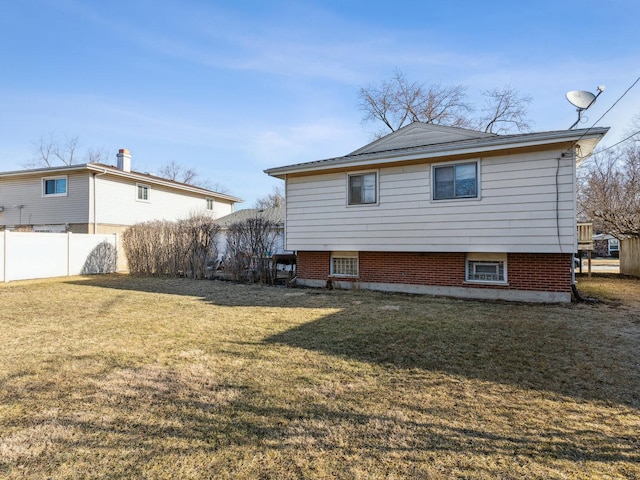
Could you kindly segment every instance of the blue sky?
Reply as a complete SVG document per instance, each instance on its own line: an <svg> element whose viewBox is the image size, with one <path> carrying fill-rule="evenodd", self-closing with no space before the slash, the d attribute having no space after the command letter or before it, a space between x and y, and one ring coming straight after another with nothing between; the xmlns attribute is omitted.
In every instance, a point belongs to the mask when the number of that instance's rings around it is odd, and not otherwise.
<svg viewBox="0 0 640 480"><path fill-rule="evenodd" d="M369 142L375 125L363 125L358 107L358 88L380 82L400 69L411 80L444 85L465 84L470 100L480 106L482 90L508 85L533 97L529 112L535 131L567 129L578 117L564 95L569 90L595 91L600 83L608 87L588 113L585 128L599 118L640 75L640 4L637 0L579 1L374 1L177 1L5 0L0 3L0 170L16 170L34 158L33 144L50 133L61 139L79 135L81 151L91 148L107 151L114 163L118 148L131 150L134 170L153 172L173 160L198 170L201 176L226 187L230 193L246 200L239 208L251 207L256 198L269 193L279 181L263 174L265 168L344 155ZM612 144L623 138L634 116L640 112L640 88L638 84L598 125L613 127L603 143Z"/></svg>

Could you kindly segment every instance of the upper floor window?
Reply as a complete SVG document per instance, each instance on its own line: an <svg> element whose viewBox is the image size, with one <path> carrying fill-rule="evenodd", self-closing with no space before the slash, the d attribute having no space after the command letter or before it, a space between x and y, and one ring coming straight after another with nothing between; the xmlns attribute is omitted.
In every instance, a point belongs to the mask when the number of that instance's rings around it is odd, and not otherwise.
<svg viewBox="0 0 640 480"><path fill-rule="evenodd" d="M136 184L137 192L137 200L144 201L149 201L149 189L148 185Z"/></svg>
<svg viewBox="0 0 640 480"><path fill-rule="evenodd" d="M44 178L42 186L43 190L43 196L67 196L67 179L66 175L61 177L54 177Z"/></svg>
<svg viewBox="0 0 640 480"><path fill-rule="evenodd" d="M210 198L207 198L206 201L206 209L209 211L213 211L214 209L214 199Z"/></svg>
<svg viewBox="0 0 640 480"><path fill-rule="evenodd" d="M474 198L478 196L478 162L471 162L433 167L433 199L437 200L463 198Z"/></svg>
<svg viewBox="0 0 640 480"><path fill-rule="evenodd" d="M377 203L377 173L371 172L372 173L356 174L352 174L348 175L348 205L373 204Z"/></svg>

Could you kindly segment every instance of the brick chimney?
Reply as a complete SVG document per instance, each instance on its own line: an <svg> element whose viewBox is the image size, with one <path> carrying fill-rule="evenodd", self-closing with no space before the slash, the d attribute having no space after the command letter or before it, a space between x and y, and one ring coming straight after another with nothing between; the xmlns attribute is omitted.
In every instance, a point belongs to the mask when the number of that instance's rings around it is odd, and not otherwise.
<svg viewBox="0 0 640 480"><path fill-rule="evenodd" d="M128 149L119 149L117 156L117 168L126 172L131 172L131 155Z"/></svg>

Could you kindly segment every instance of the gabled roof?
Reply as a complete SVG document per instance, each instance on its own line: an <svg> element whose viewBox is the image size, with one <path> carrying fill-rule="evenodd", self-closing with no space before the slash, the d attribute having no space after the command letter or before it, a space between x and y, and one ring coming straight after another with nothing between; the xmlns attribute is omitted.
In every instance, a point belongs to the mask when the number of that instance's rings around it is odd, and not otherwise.
<svg viewBox="0 0 640 480"><path fill-rule="evenodd" d="M510 150L557 145L570 151L576 148L578 161L588 156L596 145L609 129L605 127L575 130L569 130L503 135L490 134L457 128L416 122L400 129L345 156L268 169L264 172L275 177L284 178L287 174L307 173L345 168L365 167L400 162L424 160L466 155L479 155Z"/></svg>
<svg viewBox="0 0 640 480"><path fill-rule="evenodd" d="M179 182L160 177L147 173L132 171L124 171L113 166L99 163L86 163L84 164L79 164L51 167L0 172L0 179L12 177L49 175L58 175L75 172L86 172L110 175L142 182L149 184L162 186L196 194L223 199L235 203L241 203L243 200L237 197L217 192L193 185Z"/></svg>
<svg viewBox="0 0 640 480"><path fill-rule="evenodd" d="M349 154L349 156L365 153L371 153L402 149L427 145L433 145L480 138L493 137L498 135L466 129L414 122L361 148Z"/></svg>
<svg viewBox="0 0 640 480"><path fill-rule="evenodd" d="M243 222L248 219L253 218L263 218L275 223L277 225L283 225L285 213L284 205L281 206L263 209L243 209L217 219L216 223L224 229L229 227L233 224Z"/></svg>

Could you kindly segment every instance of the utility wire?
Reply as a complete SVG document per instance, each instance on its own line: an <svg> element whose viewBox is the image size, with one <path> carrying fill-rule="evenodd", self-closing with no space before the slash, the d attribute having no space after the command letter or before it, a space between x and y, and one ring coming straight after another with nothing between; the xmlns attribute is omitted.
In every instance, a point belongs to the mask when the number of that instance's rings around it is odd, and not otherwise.
<svg viewBox="0 0 640 480"><path fill-rule="evenodd" d="M633 137L639 134L640 134L640 130L639 130L634 133L614 144L610 146L598 151L598 153L601 153L611 149L629 140Z"/></svg>
<svg viewBox="0 0 640 480"><path fill-rule="evenodd" d="M604 112L599 119L594 122L593 125L586 130L566 151L566 153L570 152L578 143L578 142L588 134L590 130L594 128L596 124L597 124L618 104L622 99L640 80L640 75L627 89L611 106L611 107Z"/></svg>
<svg viewBox="0 0 640 480"><path fill-rule="evenodd" d="M602 116L595 122L594 123L591 128L592 128L604 118L615 106L640 80L640 75L627 90L618 98L608 110L604 112Z"/></svg>

